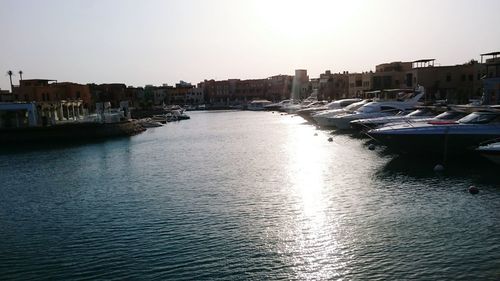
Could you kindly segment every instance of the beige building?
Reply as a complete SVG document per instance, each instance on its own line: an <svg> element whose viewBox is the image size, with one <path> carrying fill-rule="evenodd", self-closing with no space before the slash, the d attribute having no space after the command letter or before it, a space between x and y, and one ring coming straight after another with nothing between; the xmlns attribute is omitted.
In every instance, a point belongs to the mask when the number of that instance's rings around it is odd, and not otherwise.
<svg viewBox="0 0 500 281"><path fill-rule="evenodd" d="M324 73L320 74L318 89L318 98L321 99L331 100L335 100L348 97L349 93L349 75L347 71L339 73L332 73L329 69Z"/></svg>
<svg viewBox="0 0 500 281"><path fill-rule="evenodd" d="M307 70L303 69L298 69L296 70L295 71L295 75L293 80L292 89L292 99L298 100L303 99L308 97L311 91L310 86L309 76L307 74Z"/></svg>
<svg viewBox="0 0 500 281"><path fill-rule="evenodd" d="M473 60L467 63L451 66L435 66L430 63L434 60L420 60L414 62L412 69L406 72L406 84L410 87L415 87L421 84L426 90L426 100L446 100L451 103L468 103L470 99L480 99L482 95L482 91L483 83L481 79L485 74L486 69L486 65ZM427 64L420 64L425 61Z"/></svg>
<svg viewBox="0 0 500 281"><path fill-rule="evenodd" d="M483 62L483 57L487 57L485 62L486 68L485 74L483 77L484 97L483 101L487 104L500 104L500 59L498 56L500 52L493 52L491 53L481 54L481 62Z"/></svg>
<svg viewBox="0 0 500 281"><path fill-rule="evenodd" d="M373 73L371 70L370 72L356 73L352 73L348 74L348 97L354 98L355 97L362 97L364 92L369 91L372 89L373 81Z"/></svg>

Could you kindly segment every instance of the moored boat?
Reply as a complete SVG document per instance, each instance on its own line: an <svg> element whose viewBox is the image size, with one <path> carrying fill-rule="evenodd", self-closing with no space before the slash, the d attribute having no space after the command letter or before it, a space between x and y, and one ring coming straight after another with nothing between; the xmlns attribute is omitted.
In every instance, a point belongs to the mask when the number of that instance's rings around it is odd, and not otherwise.
<svg viewBox="0 0 500 281"><path fill-rule="evenodd" d="M492 143L491 143L479 146L476 150L478 152L483 156L495 163L500 165L500 141Z"/></svg>
<svg viewBox="0 0 500 281"><path fill-rule="evenodd" d="M407 112L414 109L418 104L419 99L426 93L421 85L418 90L415 91L415 96L403 101L395 100L379 101L375 101L365 104L354 112L338 115L328 118L328 125L343 130L351 129L351 121L368 118L372 118L392 116L401 112Z"/></svg>
<svg viewBox="0 0 500 281"><path fill-rule="evenodd" d="M268 105L272 104L272 102L267 100L253 100L247 105L247 109L253 111L260 111L265 110L265 106Z"/></svg>
<svg viewBox="0 0 500 281"><path fill-rule="evenodd" d="M379 128L368 131L368 135L390 148L399 151L407 153L435 152L442 153L460 153L473 150L478 144L491 139L500 138L500 111L482 111L472 113L456 121L428 121L430 122L403 123Z"/></svg>
<svg viewBox="0 0 500 281"><path fill-rule="evenodd" d="M329 122L328 118L341 114L346 113L353 112L364 105L372 101L370 100L361 100L363 101L356 102L349 105L343 108L338 109L334 109L317 112L311 115L312 118L319 126L326 127L330 126L328 120Z"/></svg>
<svg viewBox="0 0 500 281"><path fill-rule="evenodd" d="M296 114L300 116L306 120L312 122L314 122L312 115L318 112L324 111L327 110L340 109L345 107L356 102L358 102L362 100L360 99L342 99L340 100L335 101L319 106L311 106L311 105L306 108L301 109L296 112Z"/></svg>

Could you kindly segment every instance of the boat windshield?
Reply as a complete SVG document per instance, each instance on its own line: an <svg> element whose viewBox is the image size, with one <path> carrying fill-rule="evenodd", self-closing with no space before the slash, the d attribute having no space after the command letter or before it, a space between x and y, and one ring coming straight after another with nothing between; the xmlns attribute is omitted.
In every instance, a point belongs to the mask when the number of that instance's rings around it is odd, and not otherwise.
<svg viewBox="0 0 500 281"><path fill-rule="evenodd" d="M349 111L353 111L359 108L365 104L367 103L364 101L359 101L361 102L357 102L349 105L345 107L345 110Z"/></svg>
<svg viewBox="0 0 500 281"><path fill-rule="evenodd" d="M364 106L363 106L357 110L358 112L365 113L369 113L376 112L380 111L380 107L376 105L372 104L368 104Z"/></svg>
<svg viewBox="0 0 500 281"><path fill-rule="evenodd" d="M498 114L482 112L474 112L458 120L459 123L470 124L482 124L489 123L494 120L499 118L500 115Z"/></svg>
<svg viewBox="0 0 500 281"><path fill-rule="evenodd" d="M449 120L461 118L464 114L460 112L454 111L446 111L434 117L434 119L443 120Z"/></svg>
<svg viewBox="0 0 500 281"><path fill-rule="evenodd" d="M428 110L418 109L408 114L407 116L426 116L430 115Z"/></svg>

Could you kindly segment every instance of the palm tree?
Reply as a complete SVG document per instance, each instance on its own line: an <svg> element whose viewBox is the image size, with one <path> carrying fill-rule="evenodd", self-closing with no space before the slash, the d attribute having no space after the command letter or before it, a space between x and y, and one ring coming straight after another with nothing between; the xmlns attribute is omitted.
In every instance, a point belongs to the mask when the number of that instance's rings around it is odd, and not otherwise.
<svg viewBox="0 0 500 281"><path fill-rule="evenodd" d="M8 70L7 73L7 75L9 75L10 82L11 88L11 92L13 91L13 87L12 80L13 71L12 70Z"/></svg>
<svg viewBox="0 0 500 281"><path fill-rule="evenodd" d="M21 70L20 70L18 72L20 76L20 80L22 81L23 80L22 75L23 75L23 71Z"/></svg>

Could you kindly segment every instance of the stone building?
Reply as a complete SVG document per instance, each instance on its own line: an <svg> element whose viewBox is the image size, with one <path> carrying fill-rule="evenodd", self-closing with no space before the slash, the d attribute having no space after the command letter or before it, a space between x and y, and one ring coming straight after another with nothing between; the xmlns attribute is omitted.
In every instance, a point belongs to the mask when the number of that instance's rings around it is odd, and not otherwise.
<svg viewBox="0 0 500 281"><path fill-rule="evenodd" d="M293 80L292 89L292 99L297 100L299 100L304 99L308 97L312 90L310 86L309 76L307 74L307 70L305 69L299 69L295 70L295 75Z"/></svg>
<svg viewBox="0 0 500 281"><path fill-rule="evenodd" d="M406 72L406 85L410 88L422 85L426 90L426 95L425 99L428 101L435 100L446 100L450 103L468 103L470 99L480 99L482 95L483 81L480 79L485 75L486 65L473 60L464 64L449 66L435 66L429 63L434 60L419 60L414 62L412 69Z"/></svg>
<svg viewBox="0 0 500 281"><path fill-rule="evenodd" d="M30 79L26 80L20 80L19 86L13 86L13 93L15 101L20 101L29 103L36 102L38 112L43 119L42 123L46 124L50 123L53 124L57 121L72 120L81 119L88 111L91 106L92 101L89 86L70 82L57 82L56 80L40 79Z"/></svg>
<svg viewBox="0 0 500 281"><path fill-rule="evenodd" d="M371 70L370 72L354 73L352 73L348 74L348 97L352 98L361 97L363 96L363 93L371 90L373 86L373 73Z"/></svg>
<svg viewBox="0 0 500 281"><path fill-rule="evenodd" d="M349 95L349 74L345 71L341 73L332 73L329 69L324 73L320 74L319 80L318 95L318 99L335 100L343 98L347 98Z"/></svg>
<svg viewBox="0 0 500 281"><path fill-rule="evenodd" d="M483 101L487 104L500 104L500 59L498 56L500 52L494 52L490 53L481 54L481 61L483 64L483 58L487 57L485 64L485 74L482 78L483 82L483 93L484 91Z"/></svg>

